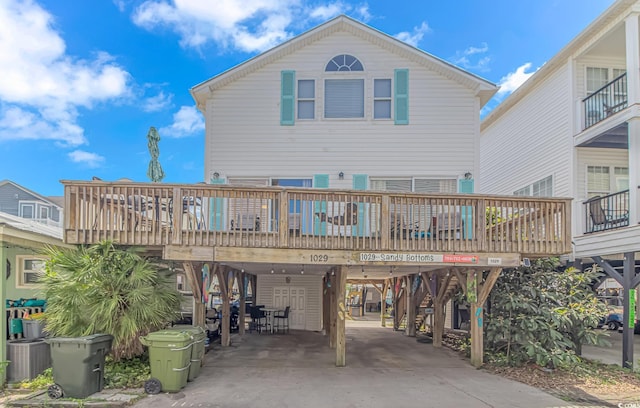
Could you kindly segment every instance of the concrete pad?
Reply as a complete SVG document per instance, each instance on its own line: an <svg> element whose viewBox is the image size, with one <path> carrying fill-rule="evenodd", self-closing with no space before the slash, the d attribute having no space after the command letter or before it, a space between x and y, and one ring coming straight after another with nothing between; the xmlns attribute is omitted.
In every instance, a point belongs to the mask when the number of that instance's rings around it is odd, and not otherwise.
<svg viewBox="0 0 640 408"><path fill-rule="evenodd" d="M347 325L347 367L335 367L335 350L328 348L328 337L320 333L293 331L288 335L252 334L232 337L232 346L224 349L217 344L206 356L200 376L177 394L161 394L147 397L133 405L138 408L175 407L260 407L264 408L309 407L365 407L369 408L384 407L515 407L530 408L566 406L566 403L537 389L475 369L468 362L449 349L435 349L432 345L419 342L389 328L374 327L380 325L350 321Z"/></svg>

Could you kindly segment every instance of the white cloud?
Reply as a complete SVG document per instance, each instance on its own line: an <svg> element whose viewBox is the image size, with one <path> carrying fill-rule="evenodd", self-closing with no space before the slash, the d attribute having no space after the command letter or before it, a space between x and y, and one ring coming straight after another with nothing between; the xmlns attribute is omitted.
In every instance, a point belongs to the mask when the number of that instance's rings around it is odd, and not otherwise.
<svg viewBox="0 0 640 408"><path fill-rule="evenodd" d="M173 99L173 94L166 95L161 90L156 96L150 97L142 101L142 107L143 111L148 112L154 112L159 111L168 107L171 103L172 97Z"/></svg>
<svg viewBox="0 0 640 408"><path fill-rule="evenodd" d="M353 13L356 17L367 19L371 18L366 3L353 6L340 1L336 1L318 5L307 5L305 0L218 0L215 5L201 0L145 0L134 12L132 16L134 23L148 30L160 28L169 28L179 35L181 46L198 49L213 41L220 49L235 49L247 52L257 52L269 49L293 36L292 28L303 29L320 20L323 21L339 14Z"/></svg>
<svg viewBox="0 0 640 408"><path fill-rule="evenodd" d="M530 69L532 65L529 61L519 67L514 71L501 78L499 82L500 89L496 96L503 97L513 92L521 85L531 76L537 71L537 69L532 72L525 72Z"/></svg>
<svg viewBox="0 0 640 408"><path fill-rule="evenodd" d="M199 132L203 132L205 128L204 119L198 110L193 106L182 106L178 112L173 115L173 122L170 126L159 129L159 133L163 136L178 138L194 135Z"/></svg>
<svg viewBox="0 0 640 408"><path fill-rule="evenodd" d="M72 162L82 164L90 168L96 168L103 164L105 160L104 157L97 154L81 150L76 150L69 153L68 152L68 156Z"/></svg>
<svg viewBox="0 0 640 408"><path fill-rule="evenodd" d="M455 56L449 59L452 63L469 70L484 71L489 71L489 65L491 58L487 56L481 56L489 52L488 44L483 42L479 47L471 46L462 51L458 51Z"/></svg>
<svg viewBox="0 0 640 408"><path fill-rule="evenodd" d="M78 108L91 108L94 104L128 96L130 75L113 61L107 53L99 53L91 60L78 59L67 54L65 42L53 27L55 22L50 14L32 0L3 0L0 5L0 139L50 139L69 145L79 145L86 142L83 130L77 124ZM12 138L10 131L16 134Z"/></svg>
<svg viewBox="0 0 640 408"><path fill-rule="evenodd" d="M426 33L432 31L426 22L422 22L422 24L418 27L413 28L412 32L406 32L408 31L398 33L394 37L412 46L417 47L420 42Z"/></svg>

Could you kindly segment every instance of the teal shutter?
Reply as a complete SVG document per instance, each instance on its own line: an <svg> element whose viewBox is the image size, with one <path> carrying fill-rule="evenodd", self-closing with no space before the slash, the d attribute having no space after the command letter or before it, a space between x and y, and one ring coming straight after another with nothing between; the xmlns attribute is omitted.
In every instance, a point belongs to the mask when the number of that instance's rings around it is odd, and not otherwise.
<svg viewBox="0 0 640 408"><path fill-rule="evenodd" d="M471 239L473 234L473 211L472 207L468 206L461 206L461 217L464 223L463 228L463 239ZM462 194L470 194L474 193L474 179L460 179L458 187L458 192Z"/></svg>
<svg viewBox="0 0 640 408"><path fill-rule="evenodd" d="M295 71L281 71L281 112L280 125L294 125L295 111Z"/></svg>
<svg viewBox="0 0 640 408"><path fill-rule="evenodd" d="M325 174L318 174L313 176L313 188L329 188L329 175ZM321 222L318 217L314 217L314 230L316 233L316 235L326 235L326 224ZM327 208L327 203L323 201L315 201L314 204L314 212L317 213L326 212Z"/></svg>
<svg viewBox="0 0 640 408"><path fill-rule="evenodd" d="M209 208L210 215L210 224L209 226L210 230L224 230L224 220L225 216L224 203L224 198L210 198L210 210ZM225 184L225 178L220 178L216 179L212 178L210 181L210 184Z"/></svg>
<svg viewBox="0 0 640 408"><path fill-rule="evenodd" d="M409 73L408 69L396 69L394 72L394 117L396 125L405 125L409 124L408 90Z"/></svg>
<svg viewBox="0 0 640 408"><path fill-rule="evenodd" d="M367 210L368 212L368 204L364 203L358 203L358 220L357 225L353 227L352 234L356 236L365 236L369 225L365 225ZM353 189L361 191L368 189L368 175L364 174L353 174Z"/></svg>

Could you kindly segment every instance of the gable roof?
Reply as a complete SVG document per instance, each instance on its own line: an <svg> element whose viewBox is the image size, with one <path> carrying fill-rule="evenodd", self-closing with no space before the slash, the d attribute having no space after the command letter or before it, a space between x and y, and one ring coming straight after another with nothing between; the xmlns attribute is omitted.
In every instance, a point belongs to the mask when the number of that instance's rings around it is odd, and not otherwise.
<svg viewBox="0 0 640 408"><path fill-rule="evenodd" d="M614 22L626 11L632 6L638 2L637 0L617 0L597 18L590 24L570 42L541 67L519 87L512 93L501 103L490 112L481 122L481 131L489 126L521 100L538 84L543 81L559 68L565 66L569 58L583 47L594 36L600 31Z"/></svg>
<svg viewBox="0 0 640 408"><path fill-rule="evenodd" d="M60 205L51 199L41 195L16 183L10 180L6 179L1 181L0 182L0 187L9 184L37 198L42 201L54 206L61 208L62 208L61 205Z"/></svg>
<svg viewBox="0 0 640 408"><path fill-rule="evenodd" d="M481 107L497 92L498 88L495 84L415 47L407 44L391 36L345 15L340 15L263 53L256 56L193 87L190 91L199 110L204 110L205 102L210 93L223 86L258 70L266 65L295 52L309 44L339 31L345 31L350 33L415 62L450 79L471 90L480 98Z"/></svg>

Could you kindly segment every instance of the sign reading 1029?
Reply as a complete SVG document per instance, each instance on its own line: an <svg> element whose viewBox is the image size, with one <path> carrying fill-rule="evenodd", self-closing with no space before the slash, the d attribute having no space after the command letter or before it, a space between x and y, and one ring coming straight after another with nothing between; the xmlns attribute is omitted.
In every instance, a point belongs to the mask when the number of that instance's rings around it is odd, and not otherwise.
<svg viewBox="0 0 640 408"><path fill-rule="evenodd" d="M329 255L325 254L310 254L308 258L310 263L327 263L329 259Z"/></svg>

